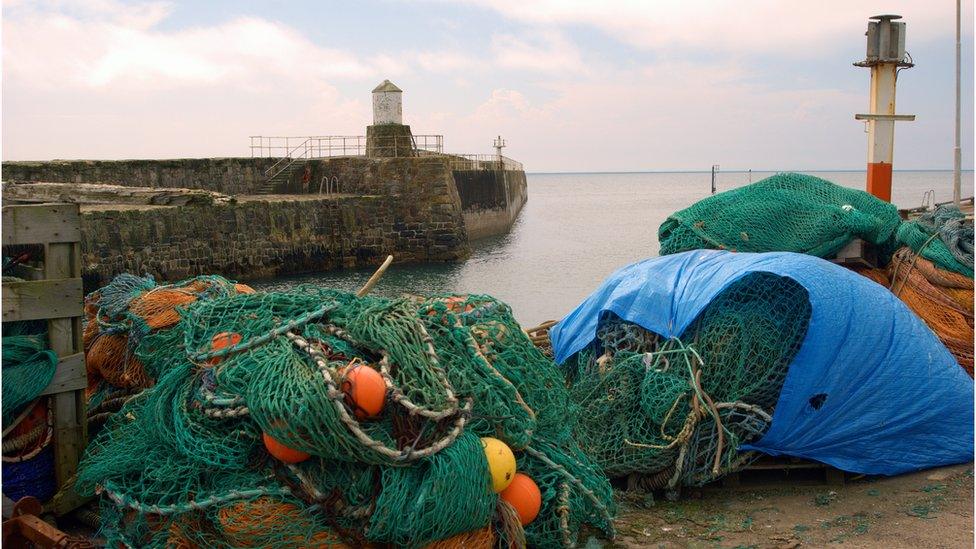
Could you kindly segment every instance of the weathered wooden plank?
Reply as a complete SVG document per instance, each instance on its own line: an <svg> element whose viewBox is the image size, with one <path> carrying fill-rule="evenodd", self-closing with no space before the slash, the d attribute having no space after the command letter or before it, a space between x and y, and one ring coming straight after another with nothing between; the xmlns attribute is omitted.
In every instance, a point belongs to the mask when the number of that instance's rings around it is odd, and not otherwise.
<svg viewBox="0 0 976 549"><path fill-rule="evenodd" d="M84 441L82 437L83 429L81 422L82 416L78 416L79 395L83 396L83 390L53 394L54 404L54 429L55 473L59 487L64 487L66 481L76 474L78 464L84 448Z"/></svg>
<svg viewBox="0 0 976 549"><path fill-rule="evenodd" d="M45 512L53 513L58 516L64 515L76 509L93 498L90 496L80 496L75 487L75 482L76 478L71 478L45 506Z"/></svg>
<svg viewBox="0 0 976 549"><path fill-rule="evenodd" d="M86 402L84 390L87 383L82 346L83 287L81 277L80 242L80 216L76 204L45 204L26 206L9 206L2 208L3 244L44 244L44 264L37 274L44 280L8 283L2 285L2 321L47 319L49 346L61 358L53 380L42 393L52 395L53 406L55 474L60 493L49 503L49 509L60 515L70 511L83 501L74 490L73 481L86 441Z"/></svg>
<svg viewBox="0 0 976 549"><path fill-rule="evenodd" d="M83 314L83 287L81 278L60 279L3 283L2 288L2 318L3 322L12 321L75 317Z"/></svg>
<svg viewBox="0 0 976 549"><path fill-rule="evenodd" d="M60 490L70 489L69 480L76 475L78 464L86 443L85 407L86 403L83 390L78 390L53 394L54 430L55 474ZM51 315L48 325L48 336L51 349L64 357L82 352L80 318L83 313L82 290L79 286L77 296L79 309L67 316L75 318L55 318ZM50 242L45 245L45 259L44 263L45 275L49 278L56 279L78 276L80 269L79 253L80 243L56 243Z"/></svg>
<svg viewBox="0 0 976 549"><path fill-rule="evenodd" d="M2 245L29 244L42 244L52 242L76 242L81 240L79 208L77 204L44 204L34 205L6 206L2 208Z"/></svg>
<svg viewBox="0 0 976 549"><path fill-rule="evenodd" d="M76 258L76 248L80 248L79 243L49 243L45 245L45 256L43 265L45 274L45 278L50 279L73 278L81 276L79 262Z"/></svg>
<svg viewBox="0 0 976 549"><path fill-rule="evenodd" d="M84 359L84 353L77 353L66 356L59 361L55 374L49 385L39 394L44 395L72 391L86 388L87 384L87 376Z"/></svg>

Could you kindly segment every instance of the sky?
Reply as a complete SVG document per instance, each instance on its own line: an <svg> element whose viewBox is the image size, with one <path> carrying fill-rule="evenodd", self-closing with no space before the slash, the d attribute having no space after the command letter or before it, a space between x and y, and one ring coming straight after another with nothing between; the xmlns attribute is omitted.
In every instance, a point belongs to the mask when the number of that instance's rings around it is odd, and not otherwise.
<svg viewBox="0 0 976 549"><path fill-rule="evenodd" d="M249 156L248 135L362 135L371 119L370 90L387 77L404 90L404 120L416 134L442 134L449 153L490 153L496 134L507 139L506 155L523 162L528 172L707 170L714 163L726 170L864 169L868 135L853 114L868 111L869 70L851 65L864 57L867 19L879 13L899 13L907 24L907 49L917 66L899 73L897 112L917 115L917 121L896 123L895 169L951 169L953 155L955 4L952 0L695 1L471 0L248 1L242 0L124 2L116 0L5 0L2 15L2 155L5 160L162 158ZM963 166L973 167L973 8L971 0L963 1Z"/></svg>

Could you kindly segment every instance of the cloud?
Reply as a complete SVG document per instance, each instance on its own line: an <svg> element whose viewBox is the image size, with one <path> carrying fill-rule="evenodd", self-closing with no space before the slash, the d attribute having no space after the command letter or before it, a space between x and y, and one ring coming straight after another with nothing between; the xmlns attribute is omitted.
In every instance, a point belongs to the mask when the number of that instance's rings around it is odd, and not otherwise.
<svg viewBox="0 0 976 549"><path fill-rule="evenodd" d="M262 17L238 17L212 24L175 27L166 24L173 8L166 2L123 3L112 0L55 0L47 2L5 2L3 22L3 152L5 158L83 157L94 158L190 156L247 154L246 139L249 134L284 135L360 134L370 118L368 92L380 79L418 72L456 72L471 61L462 52L379 52L369 54L317 44L290 25ZM359 92L346 97L346 87Z"/></svg>
<svg viewBox="0 0 976 549"><path fill-rule="evenodd" d="M509 18L532 25L551 26L583 25L600 29L612 37L640 48L661 51L695 50L731 54L768 54L789 57L808 58L822 54L823 50L835 48L847 37L865 32L868 17L880 13L899 13L909 24L909 40L929 40L949 35L954 27L954 7L951 2L932 3L907 0L828 0L817 2L794 2L778 0L723 0L719 1L659 0L624 0L595 2L591 0L465 0L469 3L494 10ZM972 5L967 3L964 21L972 21Z"/></svg>
<svg viewBox="0 0 976 549"><path fill-rule="evenodd" d="M863 135L850 114L864 102L864 95L823 86L815 89L777 89L749 80L747 70L736 65L669 62L618 72L613 79L576 80L570 85L553 81L548 99L533 101L524 91L514 88L494 88L471 114L440 115L438 124L455 144L459 135L473 137L460 143L467 149L483 148L488 136L500 134L509 141L509 155L525 162L531 171L593 171L631 169L677 170L709 167L715 161L731 169L807 167L829 157L831 166L859 166L863 160Z"/></svg>
<svg viewBox="0 0 976 549"><path fill-rule="evenodd" d="M331 48L270 15L231 18L206 24L176 25L171 4L162 2L122 3L111 0L5 1L3 21L3 155L9 159L215 156L248 154L246 138L249 134L282 135L361 134L370 117L369 90L383 78L394 78L409 94L404 118L420 133L442 133L452 151L486 152L499 132L509 140L509 154L534 170L690 169L718 162L728 168L850 167L864 164L864 136L851 114L866 109L867 73L850 66L851 56L862 51L865 19L880 7L873 1L811 5L758 0L736 3L600 2L468 0L497 11L509 19L500 30L478 10L438 22L420 47L408 27L389 37L391 46L379 49L348 41ZM940 4L921 8L896 2L892 10L901 11L909 22L908 47L920 62L900 83L899 108L919 115L919 123L899 127L899 166L934 167L940 148L951 151L951 70L943 70L951 58L951 9ZM415 9L443 18L441 7L423 1ZM964 145L971 142L971 115L964 128ZM856 53L829 51L856 45ZM945 46L923 40L938 35ZM969 91L963 116L972 111ZM458 28L465 28L466 40L457 40Z"/></svg>
<svg viewBox="0 0 976 549"><path fill-rule="evenodd" d="M299 79L358 78L373 77L397 64L383 59L365 60L350 53L313 44L296 31L282 24L254 17L239 18L214 26L165 31L157 29L168 13L168 7L158 4L114 6L111 10L105 8L106 3L98 3L77 15L29 8L15 11L4 18L4 76L21 85L33 87L65 86L158 89L232 82L236 85L265 87Z"/></svg>
<svg viewBox="0 0 976 549"><path fill-rule="evenodd" d="M434 72L470 72L483 68L483 63L472 56L458 52L421 51L413 53L410 57L414 59L417 65L425 71Z"/></svg>
<svg viewBox="0 0 976 549"><path fill-rule="evenodd" d="M520 119L527 120L531 119L538 120L546 117L544 110L533 107L522 93L516 90L500 88L492 90L489 98L475 109L470 119L477 121L497 121L503 119Z"/></svg>
<svg viewBox="0 0 976 549"><path fill-rule="evenodd" d="M585 72L585 68L579 51L575 45L558 32L535 29L528 32L522 37L511 34L496 34L492 36L491 47L495 62L500 68L526 70L550 73L572 73Z"/></svg>
<svg viewBox="0 0 976 549"><path fill-rule="evenodd" d="M396 59L380 56L369 58L350 52L319 46L288 25L256 17L239 17L218 24L171 29L162 25L172 11L167 3L123 4L109 0L90 2L7 3L3 21L3 152L5 158L87 158L217 156L248 154L246 138L251 134L292 135L333 133L360 133L369 113L367 90L384 74L391 74L400 64ZM343 96L336 81L359 79L366 91L354 100Z"/></svg>

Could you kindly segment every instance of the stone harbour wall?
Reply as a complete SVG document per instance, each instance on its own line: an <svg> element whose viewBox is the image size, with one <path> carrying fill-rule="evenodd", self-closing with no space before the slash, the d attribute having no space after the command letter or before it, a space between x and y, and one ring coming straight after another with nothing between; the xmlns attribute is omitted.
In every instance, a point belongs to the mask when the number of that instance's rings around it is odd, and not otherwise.
<svg viewBox="0 0 976 549"><path fill-rule="evenodd" d="M265 158L234 158L100 161L72 160L2 162L3 181L102 183L138 187L203 189L237 197L231 203L202 206L140 206L113 204L83 206L83 250L86 288L94 289L121 272L151 274L164 281L211 273L244 280L344 268L377 266L387 254L393 254L397 262L461 261L470 255L469 240L506 232L526 201L526 178L522 171L480 170L451 171L451 156L418 156L405 158L342 157L313 160L287 178L269 185L264 172L277 160Z"/></svg>
<svg viewBox="0 0 976 549"><path fill-rule="evenodd" d="M465 224L469 239L472 240L505 233L511 228L527 199L527 183L524 171L506 170L454 170L453 175L461 201Z"/></svg>
<svg viewBox="0 0 976 549"><path fill-rule="evenodd" d="M193 159L139 160L62 160L40 161L3 161L2 166L2 176L4 181L99 183L141 187L183 188L208 190L231 195L253 194L266 182L265 172L277 159L265 158L198 158Z"/></svg>
<svg viewBox="0 0 976 549"><path fill-rule="evenodd" d="M82 250L86 290L99 287L121 272L151 274L161 280L176 280L200 274L220 274L237 280L245 280L336 269L378 266L387 254L393 254L397 263L462 260L471 255L459 200L447 162L439 158L387 159L383 172L399 178L387 182L395 192L382 195L336 196L247 197L232 203L207 206L161 207L85 207L82 216Z"/></svg>

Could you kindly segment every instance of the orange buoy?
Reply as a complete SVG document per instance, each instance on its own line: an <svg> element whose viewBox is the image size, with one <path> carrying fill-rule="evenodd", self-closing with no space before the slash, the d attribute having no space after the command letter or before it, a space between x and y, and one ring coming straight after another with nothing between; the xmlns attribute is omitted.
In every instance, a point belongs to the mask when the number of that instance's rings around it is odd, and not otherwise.
<svg viewBox="0 0 976 549"><path fill-rule="evenodd" d="M240 334L232 332L220 332L212 337L210 351L216 351L237 345L242 341L242 337ZM215 365L222 361L224 357L219 356L208 359L208 364Z"/></svg>
<svg viewBox="0 0 976 549"><path fill-rule="evenodd" d="M239 294L252 294L257 292L248 285L240 283L234 284L235 291Z"/></svg>
<svg viewBox="0 0 976 549"><path fill-rule="evenodd" d="M346 396L345 401L352 408L357 419L364 419L379 415L384 408L386 396L386 384L381 374L374 369L364 364L356 364L344 368L341 373L342 377L341 388Z"/></svg>
<svg viewBox="0 0 976 549"><path fill-rule="evenodd" d="M308 453L288 447L276 440L267 433L263 433L263 441L266 448L271 455L280 461L291 464L303 462L311 457Z"/></svg>
<svg viewBox="0 0 976 549"><path fill-rule="evenodd" d="M465 304L469 297L465 295L461 295L457 296L450 296L444 300L448 310L455 313L469 312L475 308L472 304Z"/></svg>
<svg viewBox="0 0 976 549"><path fill-rule="evenodd" d="M512 481L507 488L500 493L500 498L510 504L518 513L522 526L526 526L536 518L540 511L542 502L540 489L530 477L522 473L516 473Z"/></svg>

